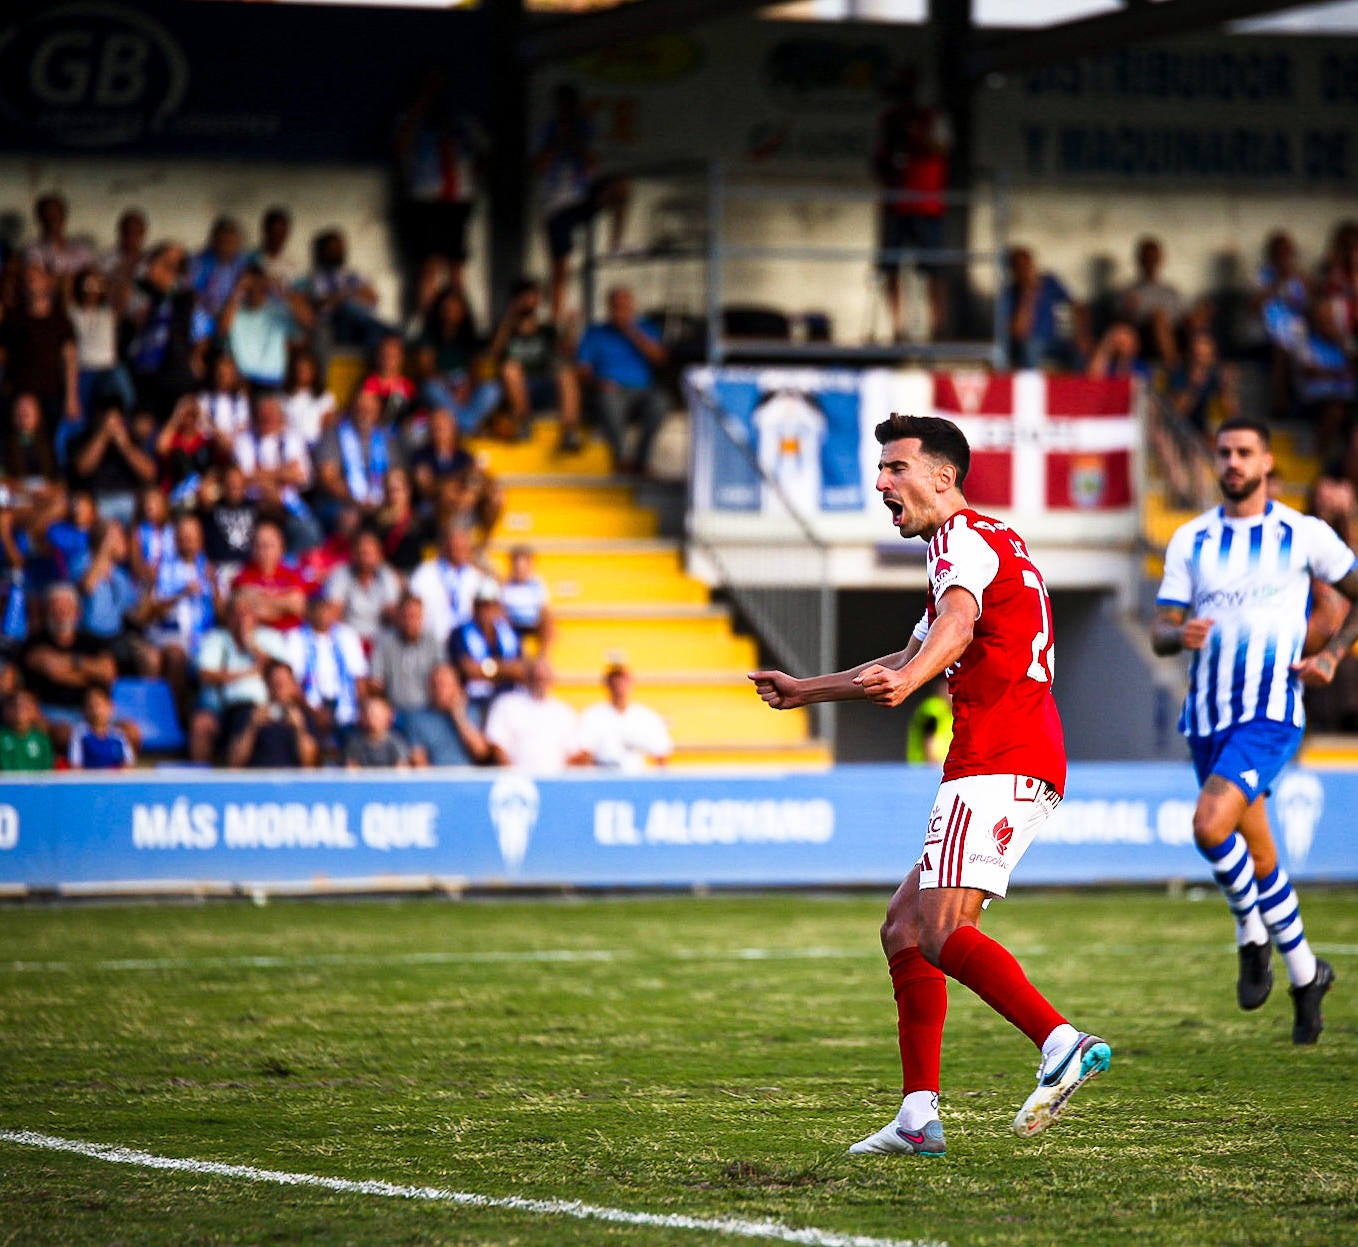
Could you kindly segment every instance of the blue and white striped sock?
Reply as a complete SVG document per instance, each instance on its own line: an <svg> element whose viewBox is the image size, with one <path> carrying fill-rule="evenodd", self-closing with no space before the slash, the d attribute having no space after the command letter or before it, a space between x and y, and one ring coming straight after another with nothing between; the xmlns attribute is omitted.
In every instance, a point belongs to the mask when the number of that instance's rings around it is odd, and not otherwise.
<svg viewBox="0 0 1358 1247"><path fill-rule="evenodd" d="M1290 982L1295 986L1303 986L1312 982L1316 973L1316 959L1305 936L1297 898L1288 876L1280 865L1267 875L1257 880L1259 910L1276 946L1285 962Z"/></svg>
<svg viewBox="0 0 1358 1247"><path fill-rule="evenodd" d="M1238 945L1268 943L1269 931L1259 913L1259 899L1252 863L1245 840L1238 832L1233 832L1219 846L1199 849L1210 863L1213 875L1236 919Z"/></svg>

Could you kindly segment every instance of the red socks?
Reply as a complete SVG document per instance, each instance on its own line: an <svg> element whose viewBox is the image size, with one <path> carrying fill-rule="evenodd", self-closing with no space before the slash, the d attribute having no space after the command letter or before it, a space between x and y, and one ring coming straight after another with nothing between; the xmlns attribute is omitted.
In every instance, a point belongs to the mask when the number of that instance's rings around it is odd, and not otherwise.
<svg viewBox="0 0 1358 1247"><path fill-rule="evenodd" d="M1031 984L1017 961L1008 950L973 926L962 926L953 932L942 948L939 963L941 969L973 991L992 1008L1022 1032L1039 1048L1053 1029L1066 1021Z"/></svg>
<svg viewBox="0 0 1358 1247"><path fill-rule="evenodd" d="M918 948L912 946L897 953L888 960L898 1012L898 1032L903 1078L903 1096L919 1090L937 1092L940 1086L940 1054L947 1007L946 978L943 972L926 961Z"/></svg>

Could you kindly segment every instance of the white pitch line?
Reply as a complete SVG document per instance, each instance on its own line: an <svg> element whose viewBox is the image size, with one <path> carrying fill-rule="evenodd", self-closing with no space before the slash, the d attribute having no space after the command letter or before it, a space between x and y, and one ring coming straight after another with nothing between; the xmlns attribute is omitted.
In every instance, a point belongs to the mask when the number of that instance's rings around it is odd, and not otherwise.
<svg viewBox="0 0 1358 1247"><path fill-rule="evenodd" d="M620 1224L712 1232L725 1235L820 1247L947 1247L947 1243L919 1240L893 1240L807 1228L798 1229L775 1222L637 1212L573 1201L488 1196L433 1187L398 1185L378 1180L355 1180L191 1159L167 1157L128 1148L57 1137L29 1131L0 1131L0 1141L74 1154L111 1163L289 1186L317 1187L339 1193L442 1202L468 1207L500 1209L542 1215L555 1215Z"/></svg>
<svg viewBox="0 0 1358 1247"><path fill-rule="evenodd" d="M308 956L250 955L231 957L177 958L129 958L86 961L58 960L28 960L0 961L0 973L108 972L234 969L281 969L355 965L467 965L481 963L603 963L641 960L648 957L684 961L727 962L798 960L877 960L881 954L867 945L854 948L811 947L802 949L780 949L746 948L710 951L674 949L662 951L608 950L437 951L383 954L320 954ZM1164 952L1164 945L1101 945L1105 955L1130 956ZM1333 956L1358 956L1358 944L1313 943L1316 952ZM1011 945L1011 950L1019 957L1040 957L1064 951L1037 944Z"/></svg>
<svg viewBox="0 0 1358 1247"><path fill-rule="evenodd" d="M814 948L798 949L767 949L749 948L711 952L676 950L651 955L635 950L548 950L396 953L390 954L321 954L310 956L246 955L237 957L108 959L82 962L68 960L0 962L0 972L141 971L230 968L265 969L352 965L515 963L601 963L638 960L647 955L666 956L674 960L723 961L859 958L878 955L875 949L866 946L853 949Z"/></svg>

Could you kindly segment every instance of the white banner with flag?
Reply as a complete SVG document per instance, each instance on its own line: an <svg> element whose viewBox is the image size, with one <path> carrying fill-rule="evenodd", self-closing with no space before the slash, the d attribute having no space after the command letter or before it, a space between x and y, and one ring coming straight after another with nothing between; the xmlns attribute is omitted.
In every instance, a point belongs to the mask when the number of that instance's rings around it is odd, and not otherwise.
<svg viewBox="0 0 1358 1247"><path fill-rule="evenodd" d="M1136 384L1126 379L1096 380L1039 373L942 372L733 366L689 369L684 382L693 419L690 530L707 541L779 538L806 529L826 543L883 541L890 531L875 484L879 448L873 428L891 412L940 416L957 422L972 446L972 463L964 489L970 504L1014 523L1030 540L1075 545L1123 545L1137 536L1142 397Z"/></svg>

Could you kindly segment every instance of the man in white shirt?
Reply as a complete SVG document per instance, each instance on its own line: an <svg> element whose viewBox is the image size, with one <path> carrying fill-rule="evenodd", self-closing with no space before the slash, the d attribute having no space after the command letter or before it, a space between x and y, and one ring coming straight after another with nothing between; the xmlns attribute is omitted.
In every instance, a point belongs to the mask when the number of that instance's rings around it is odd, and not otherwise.
<svg viewBox="0 0 1358 1247"><path fill-rule="evenodd" d="M411 575L408 589L424 603L424 623L427 632L446 643L451 633L471 619L476 594L484 580L493 578L476 560L472 532L454 520L446 530L443 548L438 558L424 561Z"/></svg>
<svg viewBox="0 0 1358 1247"><path fill-rule="evenodd" d="M323 739L348 732L358 720L360 698L367 684L369 668L360 638L353 628L338 620L339 606L324 595L317 595L308 601L306 623L286 635L287 658L307 702L316 713L317 734Z"/></svg>
<svg viewBox="0 0 1358 1247"><path fill-rule="evenodd" d="M528 663L525 688L511 690L500 695L491 705L484 734L491 748L493 762L540 774L560 772L570 766L588 764L589 756L580 746L578 717L570 706L552 693L553 673L547 660L539 658Z"/></svg>
<svg viewBox="0 0 1358 1247"><path fill-rule="evenodd" d="M606 669L604 680L608 699L587 707L580 716L580 744L596 765L631 773L642 771L652 764L663 765L673 749L670 734L661 716L652 709L631 700L632 675L625 665L617 662Z"/></svg>
<svg viewBox="0 0 1358 1247"><path fill-rule="evenodd" d="M299 434L286 429L286 419L281 400L276 393L260 394L255 402L252 428L236 435L232 443L233 457L247 477L250 496L265 507L283 510L287 542L289 550L309 549L321 543L323 533L299 492L310 487L312 479L312 464L305 442Z"/></svg>

